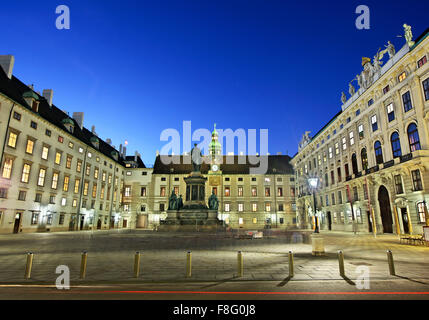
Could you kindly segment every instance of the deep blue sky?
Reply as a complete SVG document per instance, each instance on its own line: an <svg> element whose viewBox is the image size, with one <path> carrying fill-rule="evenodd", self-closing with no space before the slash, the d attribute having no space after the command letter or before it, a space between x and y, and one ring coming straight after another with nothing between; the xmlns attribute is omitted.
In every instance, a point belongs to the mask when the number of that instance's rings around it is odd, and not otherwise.
<svg viewBox="0 0 429 320"><path fill-rule="evenodd" d="M294 156L303 131L310 130L314 135L340 108L340 92L348 90L348 83L361 69L361 56L371 57L390 40L398 50L404 43L404 39L395 37L403 33L402 23L412 25L415 39L428 27L429 1L418 0L398 1L291 1L251 0L101 1L19 1L1 2L0 25L2 32L1 54L15 54L14 75L26 83L33 83L37 92L49 87L54 90L54 104L70 112L85 111L84 125L90 129L92 124L101 138L111 138L116 147L128 139L128 155L139 149L146 164L153 164L156 150L160 150L165 143L160 141L160 132L169 127L181 131L183 120L192 120L192 129L203 128L211 129L215 121L219 128L269 129L269 151L273 154L280 151ZM69 5L71 13L71 30L57 30L55 26L55 7L61 4ZM371 11L371 30L357 30L355 26L355 8L360 4L368 5Z"/></svg>

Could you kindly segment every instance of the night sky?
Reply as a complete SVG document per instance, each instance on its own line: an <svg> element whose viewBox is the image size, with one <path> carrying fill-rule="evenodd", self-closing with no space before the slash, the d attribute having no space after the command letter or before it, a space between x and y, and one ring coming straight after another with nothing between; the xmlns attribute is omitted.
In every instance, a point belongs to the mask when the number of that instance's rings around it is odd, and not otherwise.
<svg viewBox="0 0 429 320"><path fill-rule="evenodd" d="M340 91L348 92L348 83L361 69L361 56L371 57L390 40L398 51L406 40L396 37L403 34L403 22L412 25L415 39L429 26L429 1L416 0L400 1L303 1L239 0L113 1L21 1L2 1L0 13L2 36L1 54L15 55L14 75L26 84L34 84L36 92L51 87L54 91L54 104L72 115L74 111L85 111L84 125L90 129L93 124L102 139L111 138L115 146L128 141L128 155L138 149L146 165L154 162L156 150L160 150L165 143L159 140L163 129L174 128L181 132L183 120L192 120L192 129L205 128L212 130L214 122L221 129L269 129L269 152L293 155L297 152L297 145L304 131L309 130L314 134L341 109ZM57 30L55 8L61 4L69 5L71 13L71 30ZM362 3L370 8L370 30L358 30L355 26L355 9Z"/></svg>

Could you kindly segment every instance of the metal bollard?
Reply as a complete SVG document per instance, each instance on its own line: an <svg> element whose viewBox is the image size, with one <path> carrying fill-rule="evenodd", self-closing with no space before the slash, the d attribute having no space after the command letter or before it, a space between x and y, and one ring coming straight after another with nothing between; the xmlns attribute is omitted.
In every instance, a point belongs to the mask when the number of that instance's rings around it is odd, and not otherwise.
<svg viewBox="0 0 429 320"><path fill-rule="evenodd" d="M395 275L395 270L393 256L392 252L389 250L387 250L387 256L388 260L389 270L390 275Z"/></svg>
<svg viewBox="0 0 429 320"><path fill-rule="evenodd" d="M186 269L186 277L189 278L191 277L192 273L192 255L191 251L189 251L187 252Z"/></svg>
<svg viewBox="0 0 429 320"><path fill-rule="evenodd" d="M241 251L238 251L237 256L237 275L238 277L242 277L244 273L244 267L243 260L243 256Z"/></svg>
<svg viewBox="0 0 429 320"><path fill-rule="evenodd" d="M338 251L339 269L340 276L345 277L344 260L344 255L342 251L340 251L342 250Z"/></svg>
<svg viewBox="0 0 429 320"><path fill-rule="evenodd" d="M294 275L294 258L292 250L291 252L290 250L288 254L289 262L289 276L291 279Z"/></svg>
<svg viewBox="0 0 429 320"><path fill-rule="evenodd" d="M140 258L141 256L139 252L137 252L135 253L134 266L134 277L137 278L139 277L140 269Z"/></svg>
<svg viewBox="0 0 429 320"><path fill-rule="evenodd" d="M31 275L33 260L33 253L29 252L28 254L27 252L27 258L25 272L25 279L30 279Z"/></svg>
<svg viewBox="0 0 429 320"><path fill-rule="evenodd" d="M87 259L87 253L88 252L84 251L82 253L81 261L80 278L80 279L84 279L86 275Z"/></svg>

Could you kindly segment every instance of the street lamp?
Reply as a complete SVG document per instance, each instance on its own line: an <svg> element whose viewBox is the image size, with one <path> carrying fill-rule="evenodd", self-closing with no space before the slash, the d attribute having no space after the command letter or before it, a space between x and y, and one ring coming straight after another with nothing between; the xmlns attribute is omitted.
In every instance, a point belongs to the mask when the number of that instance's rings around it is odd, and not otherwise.
<svg viewBox="0 0 429 320"><path fill-rule="evenodd" d="M310 187L311 187L313 194L314 212L315 224L315 228L314 233L319 233L318 217L316 215L316 199L315 192L318 185L318 180L320 180L316 177L312 177L314 178L308 178L308 182Z"/></svg>

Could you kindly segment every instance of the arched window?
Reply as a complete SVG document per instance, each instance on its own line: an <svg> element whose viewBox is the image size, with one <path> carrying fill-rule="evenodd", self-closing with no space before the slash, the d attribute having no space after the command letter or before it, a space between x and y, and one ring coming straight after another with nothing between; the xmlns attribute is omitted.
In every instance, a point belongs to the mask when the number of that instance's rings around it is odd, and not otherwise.
<svg viewBox="0 0 429 320"><path fill-rule="evenodd" d="M361 151L361 156L362 168L363 170L367 170L368 168L368 161L366 148L363 148Z"/></svg>
<svg viewBox="0 0 429 320"><path fill-rule="evenodd" d="M393 155L394 158L399 157L402 155L401 150L400 140L398 132L394 132L391 136L391 143Z"/></svg>
<svg viewBox="0 0 429 320"><path fill-rule="evenodd" d="M407 130L410 149L412 152L421 149L417 127L415 123L413 123L409 125Z"/></svg>
<svg viewBox="0 0 429 320"><path fill-rule="evenodd" d="M383 163L383 158L382 149L380 141L376 141L374 145L374 149L376 158L376 163L379 164Z"/></svg>
<svg viewBox="0 0 429 320"><path fill-rule="evenodd" d="M355 153L353 153L352 158L352 166L353 174L357 175L356 174L358 173L358 169L357 158Z"/></svg>

